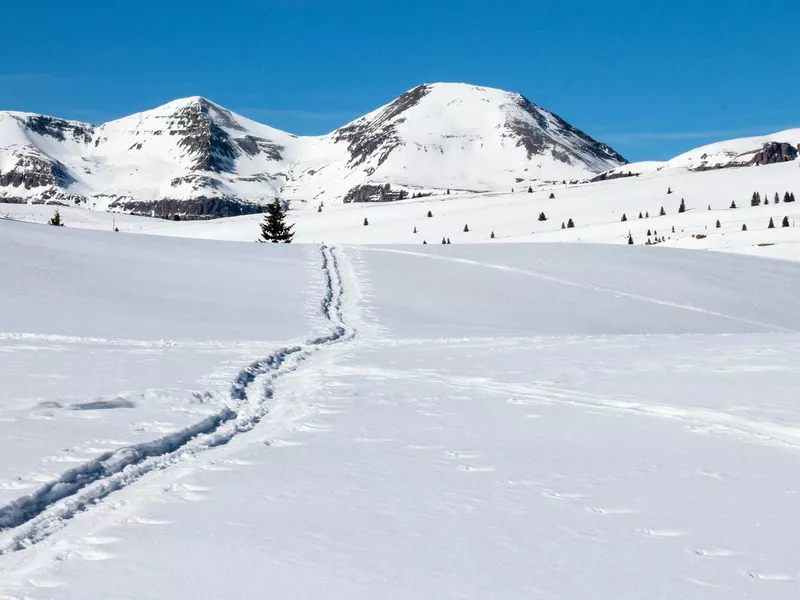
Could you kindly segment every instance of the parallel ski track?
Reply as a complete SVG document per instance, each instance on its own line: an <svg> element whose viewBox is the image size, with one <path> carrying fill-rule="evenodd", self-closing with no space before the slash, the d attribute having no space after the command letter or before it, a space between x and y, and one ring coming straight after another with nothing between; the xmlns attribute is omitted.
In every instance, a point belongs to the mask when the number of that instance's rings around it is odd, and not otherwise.
<svg viewBox="0 0 800 600"><path fill-rule="evenodd" d="M238 435L252 430L269 412L276 379L295 370L310 356L321 349L348 341L355 336L355 330L345 322L342 309L343 284L336 251L326 246L321 246L322 269L325 279L325 292L321 302L321 310L330 327L330 334L305 341L302 345L282 347L263 359L253 362L238 373L231 385L231 405L179 431L154 440L108 452L61 474L58 478L0 508L0 556L25 549L42 541L65 526L70 519L112 494L150 473L168 468L200 452L227 444ZM259 394L253 394L253 385L259 377L267 380Z"/></svg>

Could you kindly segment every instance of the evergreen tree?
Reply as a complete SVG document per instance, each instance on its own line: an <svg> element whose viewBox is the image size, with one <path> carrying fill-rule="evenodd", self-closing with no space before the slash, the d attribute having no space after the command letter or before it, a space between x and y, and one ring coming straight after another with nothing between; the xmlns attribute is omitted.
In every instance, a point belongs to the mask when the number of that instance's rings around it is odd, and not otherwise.
<svg viewBox="0 0 800 600"><path fill-rule="evenodd" d="M550 195L549 194L549 199L555 199L555 195L552 191Z"/></svg>
<svg viewBox="0 0 800 600"><path fill-rule="evenodd" d="M775 226L772 218L770 218L768 225L768 229L772 229L776 227Z"/></svg>
<svg viewBox="0 0 800 600"><path fill-rule="evenodd" d="M446 195L451 195L451 192L449 188L448 188L446 192Z"/></svg>
<svg viewBox="0 0 800 600"><path fill-rule="evenodd" d="M651 232L650 228L649 230L648 228L646 236L647 235L649 238L652 235Z"/></svg>
<svg viewBox="0 0 800 600"><path fill-rule="evenodd" d="M716 228L721 228L721 224L720 220L717 220L716 223Z"/></svg>
<svg viewBox="0 0 800 600"><path fill-rule="evenodd" d="M538 221L546 221L547 219L547 218L544 212L540 212L538 219Z"/></svg>
<svg viewBox="0 0 800 600"><path fill-rule="evenodd" d="M664 208L663 205L660 209L659 215L662 216L666 216L666 213Z"/></svg>
<svg viewBox="0 0 800 600"><path fill-rule="evenodd" d="M668 195L673 193L673 190L672 192L671 187L668 187L667 193Z"/></svg>
<svg viewBox="0 0 800 600"><path fill-rule="evenodd" d="M776 192L773 199L773 203L776 204L780 203L780 197L778 193Z"/></svg>
<svg viewBox="0 0 800 600"><path fill-rule="evenodd" d="M634 241L632 237L632 235L629 231L628 241L628 245L633 245L634 243Z"/></svg>
<svg viewBox="0 0 800 600"><path fill-rule="evenodd" d="M760 206L761 202L761 198L759 193L755 191L751 197L751 207L755 207Z"/></svg>
<svg viewBox="0 0 800 600"><path fill-rule="evenodd" d="M627 221L627 217L625 213L623 213L621 220L621 222L625 222Z"/></svg>
<svg viewBox="0 0 800 600"><path fill-rule="evenodd" d="M318 207L318 213L321 213L322 211L322 207L321 203Z"/></svg>
<svg viewBox="0 0 800 600"><path fill-rule="evenodd" d="M368 218L365 217L363 224L363 226L369 226L369 223Z"/></svg>
<svg viewBox="0 0 800 600"><path fill-rule="evenodd" d="M264 243L268 242L275 243L291 243L294 235L293 229L294 225L286 225L285 220L285 211L279 199L275 198L267 207L267 212L261 224L261 237L259 241Z"/></svg>
<svg viewBox="0 0 800 600"><path fill-rule="evenodd" d="M52 217L47 223L52 226L63 227L64 225L60 213L59 209L56 209Z"/></svg>
<svg viewBox="0 0 800 600"><path fill-rule="evenodd" d="M561 227L562 230L566 228L566 226L564 222L562 222Z"/></svg>
<svg viewBox="0 0 800 600"><path fill-rule="evenodd" d="M684 213L686 210L685 202L683 198L682 197L681 203L678 210L678 213Z"/></svg>
<svg viewBox="0 0 800 600"><path fill-rule="evenodd" d="M427 245L427 241L425 240L423 240L423 244Z"/></svg>
<svg viewBox="0 0 800 600"><path fill-rule="evenodd" d="M427 214L427 218L432 218L433 216L431 211L429 210Z"/></svg>
<svg viewBox="0 0 800 600"><path fill-rule="evenodd" d="M490 239L495 239L495 234L493 230L490 235Z"/></svg>
<svg viewBox="0 0 800 600"><path fill-rule="evenodd" d="M736 209L737 207L737 206L734 199L734 202L733 200L730 206L730 209Z"/></svg>
<svg viewBox="0 0 800 600"><path fill-rule="evenodd" d="M451 244L450 238L448 237L446 241L447 244Z"/></svg>
<svg viewBox="0 0 800 600"><path fill-rule="evenodd" d="M441 244L443 245L447 243L446 238L443 237L442 240Z"/></svg>
<svg viewBox="0 0 800 600"><path fill-rule="evenodd" d="M468 231L469 233L469 229L467 224L466 223L463 229L463 232L467 233Z"/></svg>
<svg viewBox="0 0 800 600"><path fill-rule="evenodd" d="M649 217L649 211L646 211L645 214L645 218L648 219Z"/></svg>
<svg viewBox="0 0 800 600"><path fill-rule="evenodd" d="M765 194L764 197L764 203L765 205L769 205L769 200L767 196Z"/></svg>
<svg viewBox="0 0 800 600"><path fill-rule="evenodd" d="M789 198L790 196L790 202L795 202L795 197L794 192L791 192Z"/></svg>
<svg viewBox="0 0 800 600"><path fill-rule="evenodd" d="M743 224L742 227L742 231L747 231L747 227L746 224Z"/></svg>
<svg viewBox="0 0 800 600"><path fill-rule="evenodd" d="M675 233L675 228L673 224L671 231L673 233Z"/></svg>
<svg viewBox="0 0 800 600"><path fill-rule="evenodd" d="M782 221L782 227L788 227L790 226L788 216L784 216L783 220Z"/></svg>
<svg viewBox="0 0 800 600"><path fill-rule="evenodd" d="M643 217L643 215L641 211L640 210L638 217L640 219L644 218Z"/></svg>
<svg viewBox="0 0 800 600"><path fill-rule="evenodd" d="M569 218L567 222L567 228L574 228L575 226L574 222L572 218Z"/></svg>
<svg viewBox="0 0 800 600"><path fill-rule="evenodd" d="M709 203L708 208L709 212L711 210L711 206Z"/></svg>
<svg viewBox="0 0 800 600"><path fill-rule="evenodd" d="M527 192L528 193L530 194L534 192L533 191L532 186L529 186Z"/></svg>
<svg viewBox="0 0 800 600"><path fill-rule="evenodd" d="M416 225L413 230L413 233L416 234L417 232L417 230Z"/></svg>

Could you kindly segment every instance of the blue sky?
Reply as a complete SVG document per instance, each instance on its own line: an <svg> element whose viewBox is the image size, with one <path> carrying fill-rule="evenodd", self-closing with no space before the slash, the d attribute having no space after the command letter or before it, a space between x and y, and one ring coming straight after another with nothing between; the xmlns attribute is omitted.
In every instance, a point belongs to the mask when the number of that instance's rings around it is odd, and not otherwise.
<svg viewBox="0 0 800 600"><path fill-rule="evenodd" d="M0 20L0 109L25 110L96 122L100 122L156 106L180 96L203 95L246 116L298 134L324 133L374 108L421 82L462 81L520 92L634 160L666 158L706 142L800 126L800 69L798 43L800 4L797 0L653 1L419 0L231 0L227 2L142 0L132 2L43 0L11 3Z"/></svg>

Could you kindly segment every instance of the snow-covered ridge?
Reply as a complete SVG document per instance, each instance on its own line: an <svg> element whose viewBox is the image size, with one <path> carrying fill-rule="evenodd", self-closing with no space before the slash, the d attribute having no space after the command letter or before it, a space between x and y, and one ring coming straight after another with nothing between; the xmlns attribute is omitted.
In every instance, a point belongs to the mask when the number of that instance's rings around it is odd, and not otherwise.
<svg viewBox="0 0 800 600"><path fill-rule="evenodd" d="M606 171L594 177L592 181L597 181L642 175L648 173L670 169L697 171L703 171L726 168L755 166L785 162L796 160L800 154L800 127L762 136L757 136L727 140L706 145L696 148L667 161L648 161L625 164Z"/></svg>
<svg viewBox="0 0 800 600"><path fill-rule="evenodd" d="M626 162L623 156L518 94L463 84L425 84L412 89L390 103L327 135L312 137L298 137L242 117L202 97L185 98L99 126L26 113L0 112L0 200L7 202L53 202L140 214L198 216L230 216L258 211L273 198L319 203L394 200L419 190L498 191L539 181L581 180Z"/></svg>

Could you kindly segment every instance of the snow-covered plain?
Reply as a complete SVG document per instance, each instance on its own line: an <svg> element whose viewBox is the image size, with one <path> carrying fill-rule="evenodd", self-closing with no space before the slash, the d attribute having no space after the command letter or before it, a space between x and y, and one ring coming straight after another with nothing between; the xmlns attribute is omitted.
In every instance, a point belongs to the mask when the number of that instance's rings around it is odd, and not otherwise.
<svg viewBox="0 0 800 600"><path fill-rule="evenodd" d="M800 203L784 204L783 195L787 191L800 195L800 169L796 161L772 165L693 172L682 169L644 170L640 176L578 185L551 185L533 188L533 193L527 193L527 186L517 187L514 192L464 195L438 195L395 202L324 206L322 212L307 203L292 203L288 220L296 224L296 241L310 243L365 244L440 244L443 237L451 240L452 244L520 242L580 242L627 244L629 232L638 246L663 237L662 246L725 251L800 260ZM110 230L114 224L124 232L251 242L258 238L261 215L202 221L177 222L61 207L67 226ZM53 214L53 206L33 205L0 205L0 216L45 223ZM751 208L750 199L756 190L770 202ZM678 214L681 199L685 200L687 211ZM572 218L575 228L561 229ZM790 228L781 227L784 217L789 219ZM780 203L774 204L774 194L779 193ZM543 211L548 221L537 220ZM775 229L767 228L772 217ZM667 215L659 216L662 206Z"/></svg>
<svg viewBox="0 0 800 600"><path fill-rule="evenodd" d="M800 590L800 542L793 526L800 517L796 472L800 458L800 411L795 400L800 376L800 265L793 262L674 249L585 244L528 244L338 247L241 244L93 232L0 221L0 433L4 459L0 465L0 597L19 598L610 598L796 598ZM161 224L176 231L219 224Z"/></svg>

